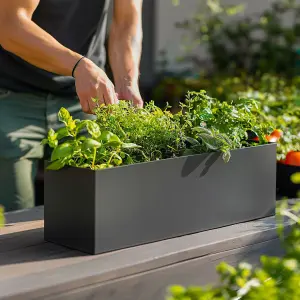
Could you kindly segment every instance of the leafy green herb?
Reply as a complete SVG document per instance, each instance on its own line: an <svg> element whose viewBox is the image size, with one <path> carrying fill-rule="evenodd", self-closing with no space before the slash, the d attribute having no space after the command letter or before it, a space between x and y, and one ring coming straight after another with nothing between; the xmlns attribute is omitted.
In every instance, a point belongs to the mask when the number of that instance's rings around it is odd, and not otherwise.
<svg viewBox="0 0 300 300"><path fill-rule="evenodd" d="M261 137L273 130L268 122L261 122L258 106L255 100L245 98L233 103L222 102L207 95L205 91L188 93L186 103L181 106L181 110L176 114L171 114L167 109L163 110L155 106L153 102L147 103L143 109L132 107L128 101L120 101L119 105L101 106L95 110L97 120L74 120L67 110L63 107L58 114L59 118L65 126L57 131L49 130L48 137L41 143L48 144L52 148L51 163L47 169L57 170L65 166L71 166L89 168L94 170L141 162L145 162L176 157L186 155L218 151L222 153L223 161L228 162L231 156L231 150L255 145L248 138L248 131L252 131ZM83 129L87 131L86 135L80 134ZM261 143L267 142L263 138Z"/></svg>

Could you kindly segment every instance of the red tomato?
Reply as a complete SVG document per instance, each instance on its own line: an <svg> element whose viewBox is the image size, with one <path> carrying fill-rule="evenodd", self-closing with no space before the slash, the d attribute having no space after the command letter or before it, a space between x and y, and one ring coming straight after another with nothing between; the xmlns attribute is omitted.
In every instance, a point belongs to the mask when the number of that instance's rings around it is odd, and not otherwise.
<svg viewBox="0 0 300 300"><path fill-rule="evenodd" d="M271 133L271 136L277 137L279 139L283 134L284 133L280 130L276 129Z"/></svg>
<svg viewBox="0 0 300 300"><path fill-rule="evenodd" d="M281 164L285 164L285 160L281 159L283 160L278 160L277 162Z"/></svg>
<svg viewBox="0 0 300 300"><path fill-rule="evenodd" d="M286 161L285 161L287 165L298 166L300 166L300 151L291 151L287 153L286 157Z"/></svg>
<svg viewBox="0 0 300 300"><path fill-rule="evenodd" d="M276 143L278 140L279 139L275 136L271 135L267 135L266 138L268 142Z"/></svg>

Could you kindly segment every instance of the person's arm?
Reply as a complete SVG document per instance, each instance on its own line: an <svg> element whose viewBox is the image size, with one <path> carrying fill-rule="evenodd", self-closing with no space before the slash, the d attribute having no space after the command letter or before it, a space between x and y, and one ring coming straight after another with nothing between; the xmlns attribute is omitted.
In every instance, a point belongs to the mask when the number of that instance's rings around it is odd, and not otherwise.
<svg viewBox="0 0 300 300"><path fill-rule="evenodd" d="M39 3L40 0L6 0L0 2L0 45L6 50L18 56L29 63L44 70L60 75L71 76L73 68L77 62L82 56L60 44L57 40L32 21L32 16ZM100 102L113 103L117 101L113 85L104 72L88 59L84 58L77 66L75 73L76 88L83 110L90 113L92 104L91 97L98 98Z"/></svg>
<svg viewBox="0 0 300 300"><path fill-rule="evenodd" d="M110 63L113 73L116 91L119 96L119 99L132 100L134 104L140 107L143 105L138 86L140 61L142 46L142 0L114 0L114 5L113 18L109 38L109 57Z"/></svg>

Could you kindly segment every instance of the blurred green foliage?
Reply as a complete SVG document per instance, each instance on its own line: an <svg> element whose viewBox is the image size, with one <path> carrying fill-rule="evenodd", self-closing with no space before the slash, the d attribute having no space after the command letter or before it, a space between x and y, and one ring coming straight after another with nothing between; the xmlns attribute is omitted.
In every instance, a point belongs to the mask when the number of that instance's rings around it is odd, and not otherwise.
<svg viewBox="0 0 300 300"><path fill-rule="evenodd" d="M224 5L221 0L199 0L199 8L191 18L176 23L176 27L180 29L184 32L182 45L185 49L185 53L181 59L183 61L192 61L197 69L202 69L203 63L199 58L194 50L201 44L205 46L208 52L213 65L213 72L235 75L245 72L249 74L262 74L267 73L280 74L289 77L291 77L298 73L297 63L300 32L300 4L295 0L276 0L270 3L270 7L261 12L254 14L244 14L245 7L244 3L236 5ZM284 16L287 16L291 24L288 26L284 24ZM180 5L185 6L184 1L176 1L176 5Z"/></svg>
<svg viewBox="0 0 300 300"><path fill-rule="evenodd" d="M217 266L217 271L221 282L219 286L215 287L207 287L193 286L185 287L177 285L169 287L167 300L270 300L296 300L300 299L300 220L298 216L300 208L300 203L295 204L290 210L288 207L287 202L283 202L278 208L277 214L278 218L278 232L285 250L285 254L283 258L266 256L262 256L260 266L255 268L249 264L242 262L236 268L223 262ZM291 223L291 229L288 234L284 233L283 218L288 217Z"/></svg>

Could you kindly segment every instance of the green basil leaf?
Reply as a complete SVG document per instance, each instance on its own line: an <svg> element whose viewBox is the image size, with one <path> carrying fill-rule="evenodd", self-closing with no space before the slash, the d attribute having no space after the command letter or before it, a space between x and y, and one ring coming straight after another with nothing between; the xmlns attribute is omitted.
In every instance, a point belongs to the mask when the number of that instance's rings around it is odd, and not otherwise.
<svg viewBox="0 0 300 300"><path fill-rule="evenodd" d="M49 145L52 149L53 148L57 147L58 143L58 140L55 140L51 141L50 139L49 144Z"/></svg>
<svg viewBox="0 0 300 300"><path fill-rule="evenodd" d="M59 110L58 115L58 117L59 121L60 121L66 124L66 126L69 121L71 117L69 112L68 111L68 110L63 107Z"/></svg>
<svg viewBox="0 0 300 300"><path fill-rule="evenodd" d="M57 139L57 134L51 127L50 130L48 132L48 139L49 141L53 141Z"/></svg>
<svg viewBox="0 0 300 300"><path fill-rule="evenodd" d="M54 161L45 168L48 170L58 170L64 167L65 165L65 163L61 160L57 160L55 161Z"/></svg>
<svg viewBox="0 0 300 300"><path fill-rule="evenodd" d="M100 137L101 133L99 125L93 121L89 121L86 126L89 133L92 137L97 139L98 138Z"/></svg>
<svg viewBox="0 0 300 300"><path fill-rule="evenodd" d="M42 140L41 143L43 145L47 145L48 143L48 138L47 140L46 138Z"/></svg>
<svg viewBox="0 0 300 300"><path fill-rule="evenodd" d="M89 138L88 138L83 142L82 146L82 150L85 151L87 150L101 147L101 143L93 139Z"/></svg>
<svg viewBox="0 0 300 300"><path fill-rule="evenodd" d="M76 121L72 119L72 118L71 116L67 123L67 126L68 130L72 132L74 129L75 131L77 124L76 126Z"/></svg>
<svg viewBox="0 0 300 300"><path fill-rule="evenodd" d="M53 151L51 157L51 161L53 161L64 158L71 156L73 153L73 146L71 143L65 142L65 143L58 145Z"/></svg>
<svg viewBox="0 0 300 300"><path fill-rule="evenodd" d="M70 136L70 134L67 127L64 127L57 130L57 139L59 140L65 137Z"/></svg>
<svg viewBox="0 0 300 300"><path fill-rule="evenodd" d="M118 136L111 132L107 131L103 131L101 134L100 138L103 142L108 143L105 145L112 146L118 146L122 144L122 143Z"/></svg>
<svg viewBox="0 0 300 300"><path fill-rule="evenodd" d="M82 120L78 122L76 126L77 126L77 132L78 132L84 128L84 126L85 128L89 120Z"/></svg>

